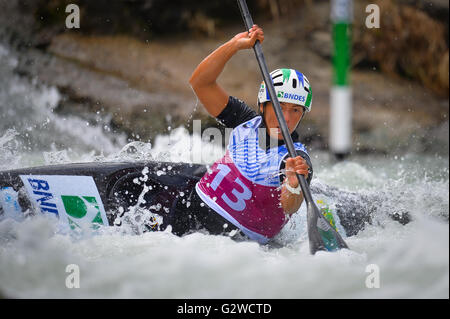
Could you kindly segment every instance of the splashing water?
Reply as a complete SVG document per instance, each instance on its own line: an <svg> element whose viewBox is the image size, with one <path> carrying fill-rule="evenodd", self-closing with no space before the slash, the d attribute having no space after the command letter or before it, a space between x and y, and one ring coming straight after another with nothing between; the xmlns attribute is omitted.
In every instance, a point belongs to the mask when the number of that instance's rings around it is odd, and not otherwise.
<svg viewBox="0 0 450 319"><path fill-rule="evenodd" d="M276 239L279 245L263 246L247 241L235 241L225 236L214 236L201 232L179 237L172 234L169 228L162 232L143 232L141 221L156 218L157 206L152 210L130 211L124 216L132 218L126 227L104 227L75 236L57 233L57 221L46 216L38 216L19 222L9 219L0 220L0 296L42 298L287 298L449 298L449 165L447 157L418 155L355 157L341 163L333 163L325 153L313 152L314 176L311 187L327 185L371 199L375 213L373 222L356 235L345 239L351 250L342 250L334 253L320 252L310 256L305 228L306 220L305 205L292 217ZM103 131L103 124L87 126L84 120L76 117L63 118L52 111L60 99L57 89L40 86L16 77L12 72L15 62L8 50L0 46L0 56L10 62L0 65L0 105L1 109L0 144L1 170L44 164L71 163L79 161L125 161L148 160L210 164L225 153L222 148L205 142L198 136L190 136L184 128L173 129L170 136L158 136L153 145L137 141L126 144L123 135ZM76 264L80 270L80 288L72 289L66 287L67 265ZM386 212L409 211L413 220L405 226L388 217ZM332 210L339 204L339 196L323 198ZM370 280L374 269L378 269L379 289ZM194 158L193 154L199 146L207 150L200 158Z"/></svg>
<svg viewBox="0 0 450 319"><path fill-rule="evenodd" d="M120 146L125 144L125 134L109 134L105 129L106 124L97 119L97 124L93 125L88 121L72 115L62 116L54 112L62 97L56 88L39 84L36 80L30 80L18 77L13 71L18 61L9 50L0 44L0 57L2 61L0 65L0 134L2 138L0 142L1 151L6 150L9 154L9 158L15 158L15 165L9 168L46 164L53 164L60 159L64 159L65 162L91 160L94 154L117 152ZM15 138L13 144L10 140L13 134ZM109 117L105 117L106 122Z"/></svg>

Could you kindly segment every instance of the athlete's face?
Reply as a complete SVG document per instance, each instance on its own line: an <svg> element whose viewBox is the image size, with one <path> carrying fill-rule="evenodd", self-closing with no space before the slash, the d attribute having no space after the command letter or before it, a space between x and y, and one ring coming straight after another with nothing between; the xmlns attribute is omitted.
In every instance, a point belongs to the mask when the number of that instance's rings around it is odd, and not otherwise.
<svg viewBox="0 0 450 319"><path fill-rule="evenodd" d="M304 109L302 106L290 103L281 102L280 105L290 133L291 134L293 133L303 115ZM277 139L282 140L283 138L282 134L273 106L271 102L267 102L267 104L264 113L265 122L270 136ZM263 112L263 104L260 104L260 111Z"/></svg>

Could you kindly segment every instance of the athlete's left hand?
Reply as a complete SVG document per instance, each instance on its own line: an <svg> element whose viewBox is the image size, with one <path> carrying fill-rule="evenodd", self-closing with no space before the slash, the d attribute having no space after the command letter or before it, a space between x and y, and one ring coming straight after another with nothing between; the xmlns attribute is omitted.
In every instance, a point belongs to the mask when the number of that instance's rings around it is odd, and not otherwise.
<svg viewBox="0 0 450 319"><path fill-rule="evenodd" d="M305 179L309 178L308 177L309 171L309 167L304 158L300 156L298 156L294 158L288 158L286 161L286 165L285 167L286 171L286 175L287 181L291 187L295 188L298 187L299 183L296 174L304 175Z"/></svg>

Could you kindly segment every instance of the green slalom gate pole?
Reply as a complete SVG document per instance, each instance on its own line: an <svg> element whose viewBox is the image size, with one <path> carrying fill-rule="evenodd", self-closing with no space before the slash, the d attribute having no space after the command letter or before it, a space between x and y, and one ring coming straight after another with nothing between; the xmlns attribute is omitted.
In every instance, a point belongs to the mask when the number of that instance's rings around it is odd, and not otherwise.
<svg viewBox="0 0 450 319"><path fill-rule="evenodd" d="M353 13L353 0L331 0L331 11L333 46L333 83L330 96L330 137L329 142L330 150L338 159L342 159L350 154L352 147L352 95L349 76L349 72L351 59L351 29Z"/></svg>

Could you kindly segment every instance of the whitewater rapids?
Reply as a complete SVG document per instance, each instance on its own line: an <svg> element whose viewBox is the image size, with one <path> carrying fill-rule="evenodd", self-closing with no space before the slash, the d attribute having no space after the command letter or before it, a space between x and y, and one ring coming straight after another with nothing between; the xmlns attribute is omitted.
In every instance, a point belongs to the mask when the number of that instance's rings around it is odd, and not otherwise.
<svg viewBox="0 0 450 319"><path fill-rule="evenodd" d="M16 298L449 298L449 155L400 154L387 156L353 157L342 163L334 163L326 153L311 151L314 173L312 185L325 184L362 194L377 194L383 196L374 223L346 241L350 248L333 253L321 252L310 256L305 230L305 206L291 219L276 240L281 245L263 246L253 242L236 242L227 237L196 233L179 238L168 231L136 234L120 228L102 227L96 232L77 236L58 234L56 221L45 217L31 218L20 222L10 219L0 220L0 296ZM209 150L201 161L208 165L223 154L224 149L208 143L182 129L174 129L171 135L159 135L152 144L128 140L122 135L113 131L95 115L89 120L75 116L63 116L53 112L60 98L57 88L42 86L14 75L15 57L5 48L0 46L0 73L0 169L5 170L37 165L94 161L153 160L181 162L191 162L193 142ZM404 226L380 213L393 207L409 212L413 220ZM76 265L79 269L79 288L67 288L68 265ZM378 274L379 284L374 287L373 272Z"/></svg>

